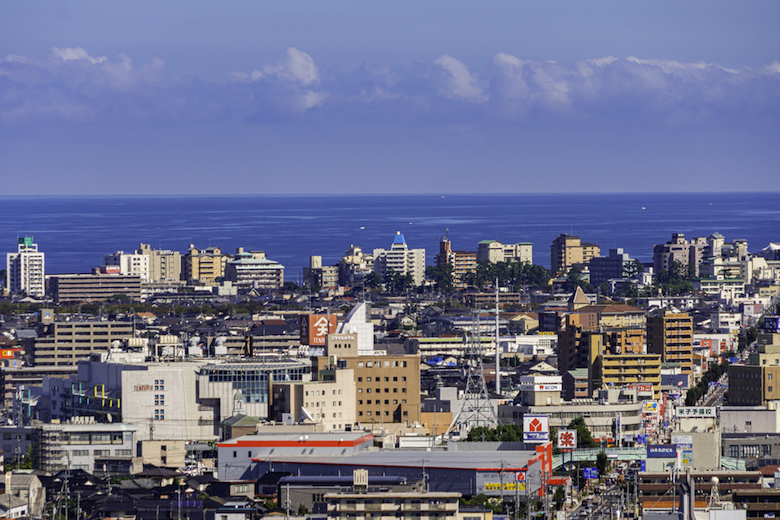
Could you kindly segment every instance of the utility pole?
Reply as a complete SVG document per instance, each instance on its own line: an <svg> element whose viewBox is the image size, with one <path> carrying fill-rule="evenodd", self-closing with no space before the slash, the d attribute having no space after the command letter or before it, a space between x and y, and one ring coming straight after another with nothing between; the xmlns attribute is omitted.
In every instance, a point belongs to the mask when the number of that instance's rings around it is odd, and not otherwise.
<svg viewBox="0 0 780 520"><path fill-rule="evenodd" d="M495 362L496 366L495 371L495 391L498 398L501 399L500 367L499 335L499 282L497 277L495 280L495 305L496 303L495 312Z"/></svg>
<svg viewBox="0 0 780 520"><path fill-rule="evenodd" d="M505 463L502 459L501 463L500 468L501 466L500 473L500 494L502 510L503 510L504 498L504 471ZM517 486L517 481L516 484Z"/></svg>

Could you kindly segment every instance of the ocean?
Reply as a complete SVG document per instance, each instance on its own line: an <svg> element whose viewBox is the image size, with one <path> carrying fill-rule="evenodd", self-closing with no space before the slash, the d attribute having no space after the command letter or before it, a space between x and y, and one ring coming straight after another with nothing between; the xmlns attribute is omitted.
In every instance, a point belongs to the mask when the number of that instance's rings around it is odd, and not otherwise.
<svg viewBox="0 0 780 520"><path fill-rule="evenodd" d="M550 267L550 243L561 233L573 234L601 246L602 254L619 247L633 257L643 261L651 261L653 244L667 242L676 231L691 237L721 232L728 240L747 239L751 253L761 250L771 242L780 242L780 193L626 194L559 194L294 196L82 197L0 198L0 253L16 251L17 237L32 235L40 250L46 253L46 274L83 273L102 264L104 255L119 251L132 252L143 242L155 248L178 250L184 253L191 243L200 248L216 246L232 254L237 247L266 251L267 257L284 264L286 281L298 281L310 255L322 255L324 265L335 264L353 243L369 253L375 248L389 248L397 231L403 233L410 248L425 248L428 265L433 263L441 237L448 236L454 249L476 251L479 240L494 239L505 243L532 242L534 263Z"/></svg>

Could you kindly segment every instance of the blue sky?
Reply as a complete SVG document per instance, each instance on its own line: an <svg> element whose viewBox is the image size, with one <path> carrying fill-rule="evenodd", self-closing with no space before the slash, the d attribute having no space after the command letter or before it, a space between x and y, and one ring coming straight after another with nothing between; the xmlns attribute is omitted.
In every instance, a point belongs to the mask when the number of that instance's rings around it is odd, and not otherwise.
<svg viewBox="0 0 780 520"><path fill-rule="evenodd" d="M424 2L263 1L183 2L33 1L0 3L0 166L4 194L376 193L683 191L776 190L780 152L780 3L775 1L597 2L562 1Z"/></svg>

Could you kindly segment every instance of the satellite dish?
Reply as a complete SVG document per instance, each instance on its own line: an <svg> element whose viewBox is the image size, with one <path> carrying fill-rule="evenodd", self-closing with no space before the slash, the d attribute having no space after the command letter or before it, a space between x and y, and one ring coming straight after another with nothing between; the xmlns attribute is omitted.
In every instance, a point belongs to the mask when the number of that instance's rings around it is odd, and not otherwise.
<svg viewBox="0 0 780 520"><path fill-rule="evenodd" d="M303 407L301 407L301 411L304 417L312 421L312 422L316 422L311 414Z"/></svg>

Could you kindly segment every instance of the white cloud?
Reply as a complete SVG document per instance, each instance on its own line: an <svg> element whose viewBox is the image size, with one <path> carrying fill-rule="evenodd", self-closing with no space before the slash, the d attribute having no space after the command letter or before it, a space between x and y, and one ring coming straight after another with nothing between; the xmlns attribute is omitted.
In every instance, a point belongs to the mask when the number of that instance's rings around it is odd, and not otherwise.
<svg viewBox="0 0 780 520"><path fill-rule="evenodd" d="M308 86L319 83L320 79L319 72L313 60L310 55L293 47L287 48L285 59L275 66L265 66L262 70L256 70L252 72L251 76L254 81L258 81L264 78L275 78L298 83L304 86Z"/></svg>
<svg viewBox="0 0 780 520"><path fill-rule="evenodd" d="M180 121L231 119L279 122L289 118L321 113L343 122L407 121L411 124L470 126L492 119L526 122L575 118L591 121L638 120L664 125L698 125L721 121L743 125L760 119L763 124L780 125L780 61L758 68L728 68L704 62L685 63L672 60L606 57L582 60L570 65L553 62L526 60L507 53L495 53L483 76L472 72L457 58L446 54L430 62L404 68L365 64L352 71L320 71L310 55L291 46L278 63L215 79L178 77L169 73L159 57L137 66L128 55L94 57L81 48L54 48L48 58L40 61L12 54L0 59L0 124L37 124L43 121L69 121L73 122L157 120Z"/></svg>
<svg viewBox="0 0 780 520"><path fill-rule="evenodd" d="M483 103L489 99L489 95L484 92L481 86L482 81L479 79L478 75L470 73L465 64L453 57L448 55L444 55L434 60L433 64L446 71L444 84L438 91L440 95L452 99L461 98L476 104Z"/></svg>
<svg viewBox="0 0 780 520"><path fill-rule="evenodd" d="M94 57L89 56L86 50L80 47L70 48L65 48L61 49L53 46L51 53L53 57L61 59L62 61L83 60L89 61L93 64L103 63L109 59L106 56Z"/></svg>

